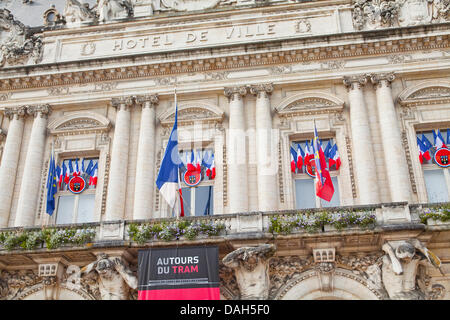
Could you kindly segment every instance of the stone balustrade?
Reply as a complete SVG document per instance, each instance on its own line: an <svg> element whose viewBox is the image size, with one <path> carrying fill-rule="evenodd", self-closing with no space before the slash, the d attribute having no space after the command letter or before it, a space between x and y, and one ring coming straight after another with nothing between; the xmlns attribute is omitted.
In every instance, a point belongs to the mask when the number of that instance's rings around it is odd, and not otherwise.
<svg viewBox="0 0 450 320"><path fill-rule="evenodd" d="M370 232L388 228L407 229L416 224L418 228L421 224L420 215L431 207L439 208L450 204L415 204L409 205L405 202L385 203L374 205L353 206L300 210L289 210L265 212L255 212L183 218L179 220L175 218L161 218L141 220L124 220L106 221L94 223L48 226L44 228L29 227L23 228L0 228L0 234L14 233L18 235L25 232L39 232L43 230L57 230L61 232L69 230L89 230L94 232L95 236L84 244L78 244L74 242L61 243L61 246L91 246L95 247L112 246L121 246L135 244L129 233L130 225L141 226L147 225L174 226L183 221L200 224L223 225L224 229L215 237L198 236L198 242L209 242L213 243L225 240L237 240L245 238L272 236L269 230L271 218L289 219L301 215L319 215L323 213L329 213L362 212L376 214L376 223ZM153 242L158 245L170 244L177 240L167 241L159 239L152 239L144 242ZM7 251L4 242L0 235L0 251ZM195 243L197 238L189 240L182 236L178 239L184 242L188 241ZM355 232L354 228L344 229L339 232ZM34 249L38 250L46 247L44 243ZM450 224L439 225L439 228L448 228ZM328 231L322 229L317 231L325 233ZM18 245L16 250L24 250ZM364 227L357 232L364 232Z"/></svg>

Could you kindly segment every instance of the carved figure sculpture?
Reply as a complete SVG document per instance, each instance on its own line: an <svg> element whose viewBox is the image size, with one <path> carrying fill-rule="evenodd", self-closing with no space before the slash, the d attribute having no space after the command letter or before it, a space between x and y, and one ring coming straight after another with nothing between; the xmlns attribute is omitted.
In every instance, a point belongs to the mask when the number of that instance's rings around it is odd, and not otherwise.
<svg viewBox="0 0 450 320"><path fill-rule="evenodd" d="M425 299L425 293L420 290L416 285L417 272L419 264L424 262L425 258L434 266L439 268L440 264L439 258L421 244L419 240L415 239L411 239L407 241L391 241L385 244L381 247L387 254L383 257L382 272L383 284L390 298L398 300L420 300Z"/></svg>
<svg viewBox="0 0 450 320"><path fill-rule="evenodd" d="M264 300L268 298L269 292L269 260L275 252L276 246L272 244L264 244L257 247L242 247L230 253L223 258L222 262L226 266L234 269L236 278L240 291L241 296L240 298L244 300L251 299Z"/></svg>
<svg viewBox="0 0 450 320"><path fill-rule="evenodd" d="M0 45L0 65L4 65L7 62L12 65L17 64L22 64L27 62L31 59L34 63L38 63L42 57L42 42L40 38L29 33L27 27L20 22L15 20L12 14L6 9L0 9L0 39L2 39Z"/></svg>
<svg viewBox="0 0 450 320"><path fill-rule="evenodd" d="M95 13L89 9L89 4L85 3L83 4L76 0L67 0L66 5L64 10L64 14L67 26L79 26L83 22L93 22L95 19Z"/></svg>
<svg viewBox="0 0 450 320"><path fill-rule="evenodd" d="M124 263L122 259L118 257L110 257L104 253L100 253L96 261L82 268L80 273L83 275L93 272L97 273L99 289L102 300L127 300L129 296L129 288L136 289L137 287L137 279L132 272Z"/></svg>
<svg viewBox="0 0 450 320"><path fill-rule="evenodd" d="M99 22L106 22L117 19L121 19L126 18L132 15L133 11L133 7L129 0L98 0L97 10L99 17Z"/></svg>

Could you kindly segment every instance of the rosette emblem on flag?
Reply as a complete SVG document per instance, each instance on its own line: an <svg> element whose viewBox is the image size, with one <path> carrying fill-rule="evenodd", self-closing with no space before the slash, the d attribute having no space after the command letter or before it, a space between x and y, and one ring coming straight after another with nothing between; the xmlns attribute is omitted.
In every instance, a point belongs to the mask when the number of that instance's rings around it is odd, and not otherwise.
<svg viewBox="0 0 450 320"><path fill-rule="evenodd" d="M434 160L438 166L445 168L449 167L450 165L449 158L450 160L450 150L447 148L441 148L437 149L434 155Z"/></svg>

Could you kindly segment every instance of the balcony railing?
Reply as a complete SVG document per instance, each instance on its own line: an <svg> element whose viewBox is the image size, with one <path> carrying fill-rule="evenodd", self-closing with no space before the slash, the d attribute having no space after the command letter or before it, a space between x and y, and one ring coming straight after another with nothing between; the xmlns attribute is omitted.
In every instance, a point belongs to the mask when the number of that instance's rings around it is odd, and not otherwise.
<svg viewBox="0 0 450 320"><path fill-rule="evenodd" d="M63 247L109 246L140 245L151 242L171 242L175 241L200 242L220 242L225 238L229 240L266 236L282 236L287 234L314 233L322 232L326 234L330 230L337 232L353 232L357 230L363 231L368 228L381 230L391 227L399 228L422 224L427 222L426 215L432 213L434 218L442 217L443 222L439 228L450 227L450 203L428 204L409 204L403 203L384 203L375 205L357 206L347 206L328 208L297 210L287 210L268 212L253 212L196 217L172 218L163 218L144 220L130 220L108 221L70 225L64 225L22 228L8 228L0 229L0 251L45 249L54 250Z"/></svg>

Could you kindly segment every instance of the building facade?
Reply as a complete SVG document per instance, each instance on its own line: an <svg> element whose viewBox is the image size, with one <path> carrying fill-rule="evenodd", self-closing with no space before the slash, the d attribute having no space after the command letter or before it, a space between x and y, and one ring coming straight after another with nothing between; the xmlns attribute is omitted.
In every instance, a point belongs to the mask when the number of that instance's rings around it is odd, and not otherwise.
<svg viewBox="0 0 450 320"><path fill-rule="evenodd" d="M449 4L446 0L357 0L294 1L288 0L186 0L64 1L52 7L48 1L1 2L0 135L0 299L136 299L137 251L142 248L207 244L219 246L221 299L450 299L450 225L447 221L450 184L445 149L442 158L420 161L418 139L431 141L430 156L438 155L434 135L440 131L445 144L450 143ZM202 167L201 181L194 188L182 183L185 217L177 220L154 183L175 118L175 88L177 96L179 152L184 165L191 159L214 159L215 178L205 172L211 161ZM323 146L336 144L342 165L329 168L335 191L330 203L315 196L313 180L304 165L291 171L291 149L303 148L313 137L315 125ZM85 176L86 188L80 193L71 192L69 181L58 187L54 212L47 215L48 179L52 153L58 166ZM169 232L185 220L184 235ZM32 9L39 13L39 21L32 21L26 12ZM196 234L188 224L201 226L204 234ZM97 182L87 183L95 174ZM98 266L107 265L107 274Z"/></svg>

